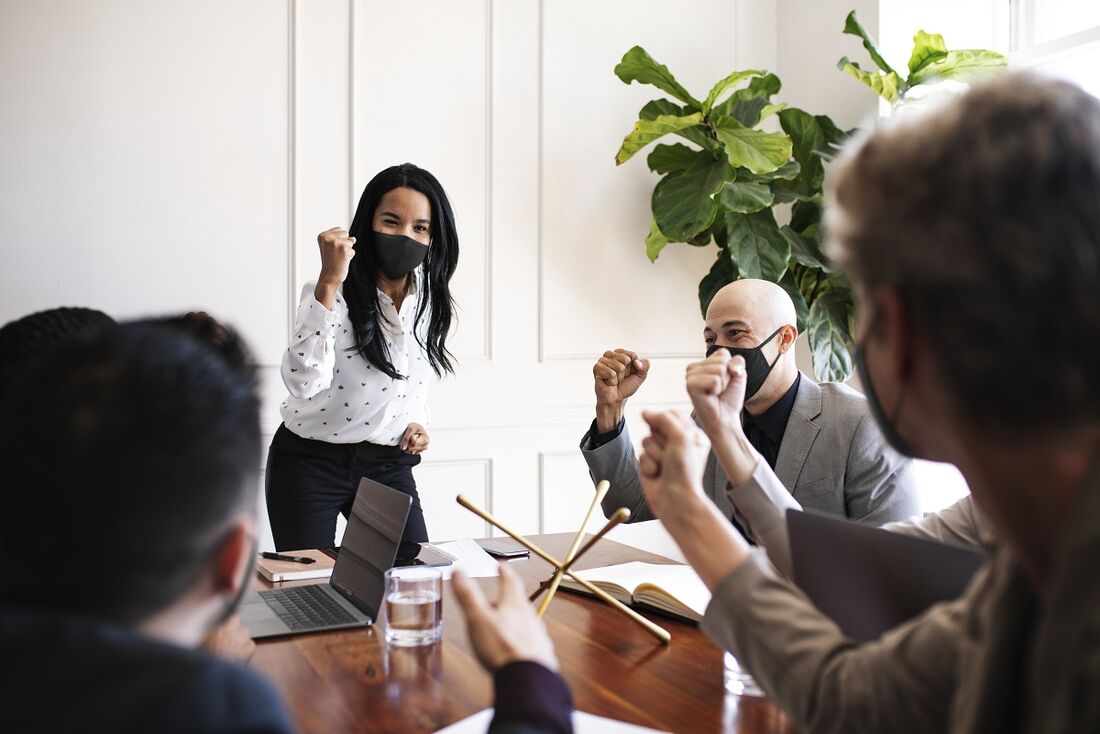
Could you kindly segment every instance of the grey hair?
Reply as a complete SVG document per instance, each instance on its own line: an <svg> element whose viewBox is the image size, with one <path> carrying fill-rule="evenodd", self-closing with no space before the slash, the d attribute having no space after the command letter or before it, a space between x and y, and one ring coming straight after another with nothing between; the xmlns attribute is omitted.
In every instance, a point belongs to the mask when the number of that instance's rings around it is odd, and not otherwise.
<svg viewBox="0 0 1100 734"><path fill-rule="evenodd" d="M1073 427L1100 419L1100 392L1093 383L1100 374L1100 101L1073 84L1015 71L979 85L941 109L889 124L851 147L832 169L827 191L826 222L832 254L864 295L889 286L900 294L913 327L930 347L947 387L977 428L1006 429L1024 424L1038 430Z"/></svg>

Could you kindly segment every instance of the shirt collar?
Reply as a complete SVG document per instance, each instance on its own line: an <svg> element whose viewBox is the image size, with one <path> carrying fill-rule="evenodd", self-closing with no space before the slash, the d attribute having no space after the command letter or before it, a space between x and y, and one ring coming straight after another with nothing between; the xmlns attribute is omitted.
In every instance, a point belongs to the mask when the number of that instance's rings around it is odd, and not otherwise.
<svg viewBox="0 0 1100 734"><path fill-rule="evenodd" d="M752 416L745 412L745 420L754 422L772 442L779 442L783 437L787 423L794 405L801 379L801 373L798 373L796 379L785 394L765 412L758 416Z"/></svg>
<svg viewBox="0 0 1100 734"><path fill-rule="evenodd" d="M419 291L418 275L420 270L420 267L409 274L410 281L408 287L405 300L408 301L410 296L416 296ZM379 288L377 288L378 294L383 297L385 301L392 303L392 299L383 291Z"/></svg>

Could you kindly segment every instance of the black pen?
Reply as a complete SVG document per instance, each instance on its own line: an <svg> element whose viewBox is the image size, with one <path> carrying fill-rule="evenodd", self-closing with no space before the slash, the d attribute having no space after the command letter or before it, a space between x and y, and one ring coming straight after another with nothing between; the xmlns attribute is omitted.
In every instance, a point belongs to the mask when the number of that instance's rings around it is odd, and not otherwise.
<svg viewBox="0 0 1100 734"><path fill-rule="evenodd" d="M261 557L271 560L284 561L305 564L311 564L315 562L314 558L299 556L293 556L272 552L262 552Z"/></svg>

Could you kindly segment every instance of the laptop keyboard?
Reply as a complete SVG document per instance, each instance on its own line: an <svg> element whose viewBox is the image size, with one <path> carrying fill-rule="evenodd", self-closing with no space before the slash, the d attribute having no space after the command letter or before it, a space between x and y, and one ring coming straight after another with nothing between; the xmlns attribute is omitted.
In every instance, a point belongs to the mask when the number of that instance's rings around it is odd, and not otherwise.
<svg viewBox="0 0 1100 734"><path fill-rule="evenodd" d="M295 631L320 628L356 622L357 618L351 614L326 592L323 584L316 584L296 587L259 591L260 596L276 614L290 629Z"/></svg>

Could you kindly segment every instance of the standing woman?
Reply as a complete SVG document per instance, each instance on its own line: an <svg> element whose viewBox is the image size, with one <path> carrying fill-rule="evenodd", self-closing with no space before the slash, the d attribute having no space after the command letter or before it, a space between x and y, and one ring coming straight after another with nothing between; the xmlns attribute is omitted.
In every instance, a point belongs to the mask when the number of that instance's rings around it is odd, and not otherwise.
<svg viewBox="0 0 1100 734"><path fill-rule="evenodd" d="M432 174L409 163L384 169L365 187L349 231L334 227L318 235L322 264L318 280L304 285L289 349L282 359L282 378L290 394L281 407L283 421L271 443L266 476L266 501L277 550L333 547L337 513L349 516L360 478L366 477L413 496L398 558L413 558L428 536L412 470L429 444L427 396L431 379L453 371L453 357L446 346L454 305L448 286L457 264L459 246L453 211L442 187Z"/></svg>

